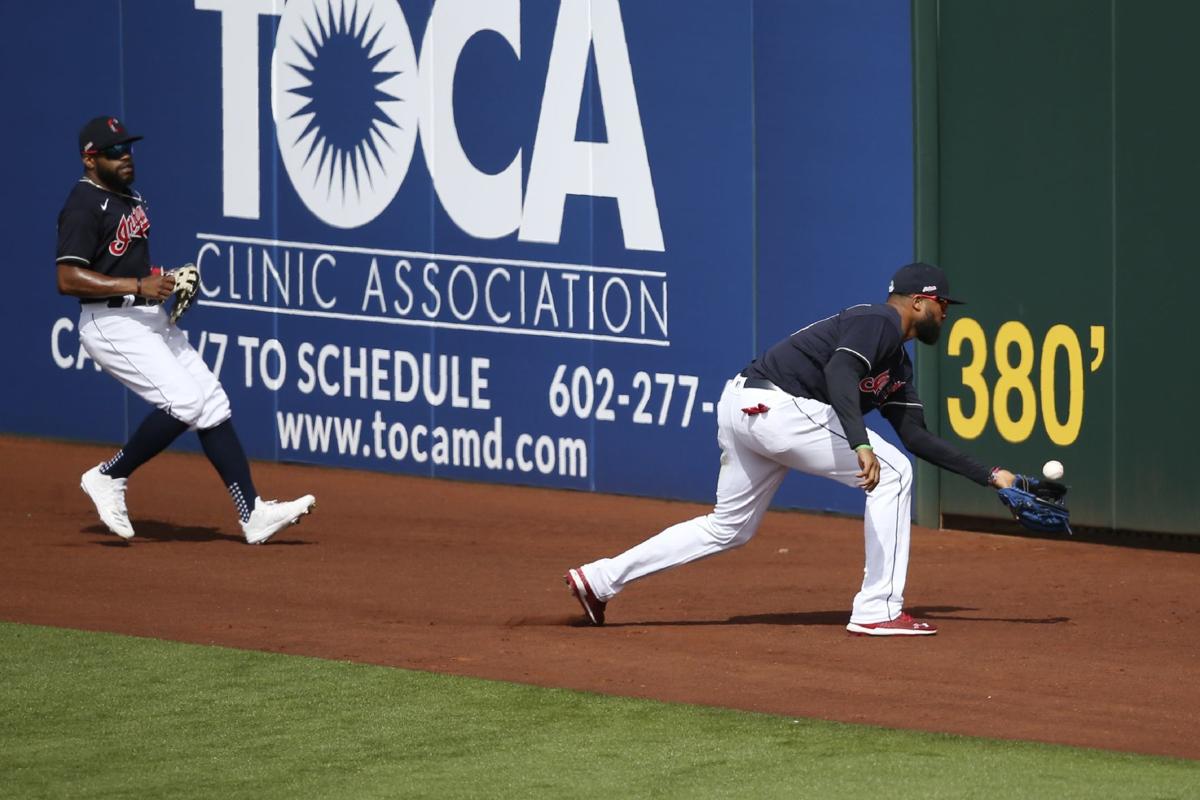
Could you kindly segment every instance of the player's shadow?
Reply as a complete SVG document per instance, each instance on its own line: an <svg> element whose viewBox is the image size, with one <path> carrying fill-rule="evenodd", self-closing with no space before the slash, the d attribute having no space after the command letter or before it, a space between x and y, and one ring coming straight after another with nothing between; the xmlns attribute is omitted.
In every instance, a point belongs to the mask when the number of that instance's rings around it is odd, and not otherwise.
<svg viewBox="0 0 1200 800"><path fill-rule="evenodd" d="M607 623L605 627L677 627L700 626L752 625L809 626L845 626L849 620L849 608L833 611L817 611L761 614L732 616L723 620L690 620ZM958 612L975 612L976 608L952 606L914 606L907 609L908 613L919 619L946 620L969 622L995 622L1029 624L1060 624L1070 621L1070 617L1054 616L1035 618L1012 618L973 616L963 616Z"/></svg>
<svg viewBox="0 0 1200 800"><path fill-rule="evenodd" d="M184 542L199 543L221 541L244 543L244 536L225 532L213 527L180 525L154 520L132 520L136 535L131 542L124 540L112 533L102 524L94 524L83 529L85 533L97 534L105 537L98 544L108 547L124 547L143 542ZM302 540L288 539L288 531L282 531L270 540L270 547L282 546L307 545L312 543Z"/></svg>
<svg viewBox="0 0 1200 800"><path fill-rule="evenodd" d="M980 616L973 615L963 616L956 612L974 612L980 610L972 607L944 606L915 606L908 609L909 613L916 618L937 619L972 622L996 622L1020 624L1059 624L1070 622L1071 618L1064 616L1050 616L1026 618L1018 617L1002 617Z"/></svg>
<svg viewBox="0 0 1200 800"><path fill-rule="evenodd" d="M699 620L673 620L635 621L615 623L606 623L605 627L677 627L743 625L769 625L798 626L845 625L848 619L848 610L820 611L739 615L729 617L725 619Z"/></svg>

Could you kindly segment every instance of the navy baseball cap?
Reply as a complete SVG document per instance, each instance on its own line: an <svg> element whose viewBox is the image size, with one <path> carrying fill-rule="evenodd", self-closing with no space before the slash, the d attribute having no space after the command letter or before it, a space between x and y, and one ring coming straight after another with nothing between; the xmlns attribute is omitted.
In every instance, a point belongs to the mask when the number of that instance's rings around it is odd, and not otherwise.
<svg viewBox="0 0 1200 800"><path fill-rule="evenodd" d="M119 119L109 116L95 117L86 123L79 132L79 147L81 153L94 153L114 145L140 140L144 137L129 133Z"/></svg>
<svg viewBox="0 0 1200 800"><path fill-rule="evenodd" d="M922 262L914 262L901 267L894 275L889 286L889 293L906 294L918 294L935 296L952 304L964 304L959 300L953 299L949 296L950 288L947 276L939 267Z"/></svg>

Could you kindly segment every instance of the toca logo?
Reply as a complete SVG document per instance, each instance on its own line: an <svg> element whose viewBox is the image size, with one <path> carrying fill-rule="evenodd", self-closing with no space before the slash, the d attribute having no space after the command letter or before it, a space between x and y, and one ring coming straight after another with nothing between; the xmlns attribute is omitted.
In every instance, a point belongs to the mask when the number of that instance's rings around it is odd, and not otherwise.
<svg viewBox="0 0 1200 800"><path fill-rule="evenodd" d="M259 18L279 15L270 63L270 102L279 154L293 190L313 215L330 226L349 230L372 223L391 205L405 181L417 147L440 205L459 229L473 238L491 240L515 235L519 241L558 245L563 235L564 211L571 196L615 198L626 250L666 251L620 0L573 0L557 3L486 0L444 0L406 3L429 11L415 35L398 0L255 0L195 0L195 7L221 14L221 41L244 44L222 52L224 126L222 184L224 216L260 220L260 101ZM526 126L533 139L507 151L508 164L484 171L472 161L455 117L460 62L479 34L508 51L500 56L505 62L529 58L531 72L546 72L540 105ZM576 138L581 111L592 102L588 74L600 88L597 99L606 134L602 142ZM539 34L523 42L522 30L535 15L549 15L534 31L553 30L552 42ZM497 87L499 114L511 87ZM526 51L532 41L549 49L530 56Z"/></svg>
<svg viewBox="0 0 1200 800"><path fill-rule="evenodd" d="M906 381L891 382L890 370L886 370L875 376L868 376L859 383L860 392L874 394L877 399L882 400L899 390L906 385Z"/></svg>
<svg viewBox="0 0 1200 800"><path fill-rule="evenodd" d="M146 238L150 227L149 220L142 207L138 206L128 215L122 216L117 228L114 240L109 244L108 249L113 256L119 257L125 254L132 239L137 238Z"/></svg>

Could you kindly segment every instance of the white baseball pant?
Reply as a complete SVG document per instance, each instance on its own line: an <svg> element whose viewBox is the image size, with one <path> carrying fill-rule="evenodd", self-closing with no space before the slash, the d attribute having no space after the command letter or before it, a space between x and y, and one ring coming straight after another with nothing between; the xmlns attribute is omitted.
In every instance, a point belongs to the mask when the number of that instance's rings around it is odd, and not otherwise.
<svg viewBox="0 0 1200 800"><path fill-rule="evenodd" d="M583 565L584 574L598 598L607 601L636 579L743 545L753 537L775 493L789 469L825 477L856 487L860 469L856 455L848 446L834 408L817 400L794 397L780 390L747 388L741 376L727 383L718 405L718 439L722 453L715 508L711 513L673 526L622 554ZM853 603L851 622L874 623L894 619L902 611L910 542L912 467L905 454L872 431L867 434L880 465L880 481L874 490L866 494L864 581ZM762 404L770 410L751 415L741 409Z"/></svg>
<svg viewBox="0 0 1200 800"><path fill-rule="evenodd" d="M105 371L147 402L194 428L204 430L221 424L232 416L229 401L221 385L181 330L170 324L163 306L153 305L110 308L101 303L83 305L79 320L80 341L88 355Z"/></svg>

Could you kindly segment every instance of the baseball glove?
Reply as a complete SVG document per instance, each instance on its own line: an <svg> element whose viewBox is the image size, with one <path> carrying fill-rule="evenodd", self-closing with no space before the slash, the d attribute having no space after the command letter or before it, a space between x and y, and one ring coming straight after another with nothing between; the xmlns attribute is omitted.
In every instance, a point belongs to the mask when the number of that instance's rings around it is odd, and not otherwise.
<svg viewBox="0 0 1200 800"><path fill-rule="evenodd" d="M1065 504L1066 486L1061 483L1018 474L1012 487L998 490L999 499L1011 512L1016 520L1029 529L1042 532L1066 532L1071 535L1069 511Z"/></svg>
<svg viewBox="0 0 1200 800"><path fill-rule="evenodd" d="M180 318L191 306L200 288L200 274L198 268L193 264L188 264L169 271L168 274L173 275L175 280L174 291L176 298L174 305L169 314L170 323L177 323Z"/></svg>

